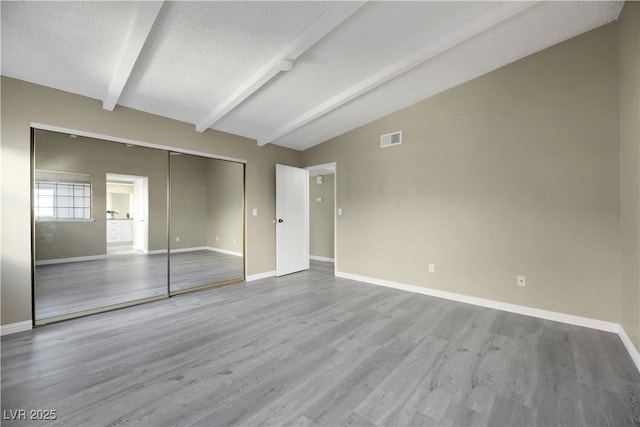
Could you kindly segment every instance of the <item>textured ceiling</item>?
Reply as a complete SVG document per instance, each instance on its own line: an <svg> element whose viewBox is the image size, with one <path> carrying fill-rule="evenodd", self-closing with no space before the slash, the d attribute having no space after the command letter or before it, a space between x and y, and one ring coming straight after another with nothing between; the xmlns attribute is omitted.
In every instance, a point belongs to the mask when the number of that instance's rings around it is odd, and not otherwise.
<svg viewBox="0 0 640 427"><path fill-rule="evenodd" d="M210 128L254 138L261 144L271 143L301 150L312 146L574 36L617 19L623 2L313 2L2 2L2 52L1 71L3 75L102 100L106 109L120 105L194 124L194 132ZM290 59L294 68L284 72L280 60Z"/></svg>

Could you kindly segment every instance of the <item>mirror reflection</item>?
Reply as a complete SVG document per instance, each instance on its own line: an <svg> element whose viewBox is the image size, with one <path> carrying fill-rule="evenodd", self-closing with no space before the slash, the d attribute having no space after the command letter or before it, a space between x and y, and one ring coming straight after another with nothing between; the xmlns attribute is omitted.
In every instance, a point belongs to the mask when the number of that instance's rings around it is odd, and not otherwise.
<svg viewBox="0 0 640 427"><path fill-rule="evenodd" d="M167 184L168 176L166 151L133 146L53 132L36 130L34 134L34 264L34 295L36 320L50 319L167 295Z"/></svg>
<svg viewBox="0 0 640 427"><path fill-rule="evenodd" d="M243 280L244 274L243 250L244 244L243 224L244 200L244 164L172 152L170 156L170 234L171 253L170 258L170 285L171 293L178 293L215 284L224 284Z"/></svg>
<svg viewBox="0 0 640 427"><path fill-rule="evenodd" d="M34 229L34 302L36 323L43 323L160 298L206 287L244 280L244 164L40 130L34 130L34 179L33 183Z"/></svg>

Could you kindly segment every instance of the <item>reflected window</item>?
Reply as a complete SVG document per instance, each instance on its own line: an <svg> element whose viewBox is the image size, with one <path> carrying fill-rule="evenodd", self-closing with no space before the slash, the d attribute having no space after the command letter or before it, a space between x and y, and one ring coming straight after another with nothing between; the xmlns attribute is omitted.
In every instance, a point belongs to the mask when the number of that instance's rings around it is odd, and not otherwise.
<svg viewBox="0 0 640 427"><path fill-rule="evenodd" d="M34 212L36 220L87 220L92 218L91 211L91 176L86 174L46 171L37 170L35 175L34 196Z"/></svg>

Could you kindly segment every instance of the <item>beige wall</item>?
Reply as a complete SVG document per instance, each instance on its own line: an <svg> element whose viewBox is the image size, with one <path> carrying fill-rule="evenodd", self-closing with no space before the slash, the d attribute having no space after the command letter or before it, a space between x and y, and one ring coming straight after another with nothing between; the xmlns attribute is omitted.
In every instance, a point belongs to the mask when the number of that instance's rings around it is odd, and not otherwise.
<svg viewBox="0 0 640 427"><path fill-rule="evenodd" d="M208 203L207 230L206 237L208 246L239 253L243 253L243 218L242 214L243 208L243 197L242 190L244 183L243 164L224 161L210 161L207 171L208 183Z"/></svg>
<svg viewBox="0 0 640 427"><path fill-rule="evenodd" d="M299 166L301 156L299 152L271 145L259 148L254 140L211 130L201 133L196 132L193 125L117 106L113 112L103 110L100 101L8 78L2 76L1 85L2 120L1 139L2 158L0 176L2 185L1 238L2 258L0 266L1 294L1 312L0 321L3 325L31 319L30 190L30 126L32 122L123 138L166 146L246 160L246 191L247 209L258 208L259 216L247 216L247 253L248 275L275 270L275 229L272 222L275 215L275 163Z"/></svg>
<svg viewBox="0 0 640 427"><path fill-rule="evenodd" d="M334 258L334 174L323 175L324 183L318 185L316 177L310 177L309 181L310 219L310 255L328 258ZM322 198L322 202L317 202L318 197Z"/></svg>
<svg viewBox="0 0 640 427"><path fill-rule="evenodd" d="M640 3L626 2L619 20L619 49L620 71L619 87L620 105L620 187L622 256L622 309L621 324L637 348L640 349L640 185Z"/></svg>
<svg viewBox="0 0 640 427"><path fill-rule="evenodd" d="M171 247L177 249L208 246L233 251L239 253L243 253L243 223L244 215L243 208L244 166L240 163L188 155L171 155Z"/></svg>
<svg viewBox="0 0 640 427"><path fill-rule="evenodd" d="M170 155L171 194L171 226L170 230L171 234L170 243L172 249L194 248L207 246L206 236L207 230L207 189L209 184L207 177L207 163L211 159L188 155Z"/></svg>
<svg viewBox="0 0 640 427"><path fill-rule="evenodd" d="M106 254L106 173L149 176L149 250L167 249L166 231L167 183L167 154L161 151L148 148L134 147L129 148L122 144L81 137L73 139L62 133L43 131L37 131L35 149L36 169L90 174L92 182L92 209L93 221L71 222L44 221L36 223L36 260L44 260L87 256L102 255Z"/></svg>
<svg viewBox="0 0 640 427"><path fill-rule="evenodd" d="M302 153L305 166L337 161L337 207L344 211L338 218L337 270L339 271L614 322L620 322L619 166L616 25L610 24L550 48L336 138ZM379 149L379 135L399 130L404 131L404 145ZM527 288L516 287L516 275L527 275ZM436 263L436 273L428 273L427 263Z"/></svg>

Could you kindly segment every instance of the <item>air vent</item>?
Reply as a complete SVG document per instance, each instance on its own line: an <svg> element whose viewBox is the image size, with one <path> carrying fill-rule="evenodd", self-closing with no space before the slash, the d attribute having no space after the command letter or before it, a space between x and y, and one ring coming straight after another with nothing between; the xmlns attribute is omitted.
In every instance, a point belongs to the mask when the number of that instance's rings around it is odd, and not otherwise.
<svg viewBox="0 0 640 427"><path fill-rule="evenodd" d="M402 131L398 131L393 133L385 134L380 136L380 147L383 148L402 144Z"/></svg>

